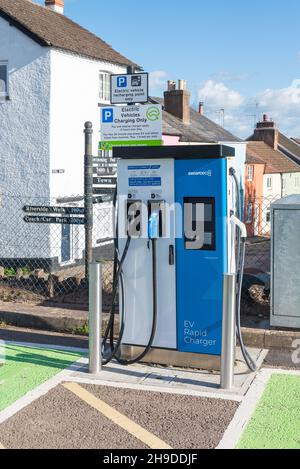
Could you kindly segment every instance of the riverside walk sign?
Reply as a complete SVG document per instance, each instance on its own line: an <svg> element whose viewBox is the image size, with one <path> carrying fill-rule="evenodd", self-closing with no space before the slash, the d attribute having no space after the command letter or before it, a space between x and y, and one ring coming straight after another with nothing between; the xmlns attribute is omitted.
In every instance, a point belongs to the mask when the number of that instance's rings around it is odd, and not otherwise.
<svg viewBox="0 0 300 469"><path fill-rule="evenodd" d="M85 211L84 207L70 207L48 206L40 206L26 205L22 208L25 213L24 219L25 223L57 224L74 225L84 225L86 220L84 216L77 216L80 215L84 215Z"/></svg>
<svg viewBox="0 0 300 469"><path fill-rule="evenodd" d="M101 108L100 117L101 121L99 150L110 150L116 146L160 146L162 143L162 106L158 104L147 104L149 105L115 106L105 107Z"/></svg>

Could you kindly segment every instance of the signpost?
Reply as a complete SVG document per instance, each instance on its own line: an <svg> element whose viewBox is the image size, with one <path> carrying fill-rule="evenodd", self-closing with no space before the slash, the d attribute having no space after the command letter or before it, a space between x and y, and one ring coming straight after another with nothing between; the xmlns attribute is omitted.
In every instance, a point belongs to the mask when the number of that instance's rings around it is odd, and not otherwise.
<svg viewBox="0 0 300 469"><path fill-rule="evenodd" d="M115 190L115 187L94 187L93 190L93 195L104 195L104 196L108 194L113 194Z"/></svg>
<svg viewBox="0 0 300 469"><path fill-rule="evenodd" d="M126 104L147 103L149 94L148 79L148 73L135 73L133 74L111 75L111 104Z"/></svg>
<svg viewBox="0 0 300 469"><path fill-rule="evenodd" d="M99 150L110 150L115 146L127 146L131 145L138 146L160 146L162 143L162 106L158 104L149 104L151 105L130 106L118 107L114 106L102 108L100 113L101 125L100 129L101 139L99 146Z"/></svg>
<svg viewBox="0 0 300 469"><path fill-rule="evenodd" d="M26 215L23 220L27 223L53 224L77 225L84 225L85 223L85 218L83 217L64 217L66 216L59 217L43 215Z"/></svg>
<svg viewBox="0 0 300 469"><path fill-rule="evenodd" d="M115 187L116 181L116 177L94 177L93 180L93 184L96 185L114 185Z"/></svg>
<svg viewBox="0 0 300 469"><path fill-rule="evenodd" d="M26 213L45 214L52 214L73 215L84 215L85 213L84 207L70 207L48 206L35 206L27 205L23 207L23 211Z"/></svg>

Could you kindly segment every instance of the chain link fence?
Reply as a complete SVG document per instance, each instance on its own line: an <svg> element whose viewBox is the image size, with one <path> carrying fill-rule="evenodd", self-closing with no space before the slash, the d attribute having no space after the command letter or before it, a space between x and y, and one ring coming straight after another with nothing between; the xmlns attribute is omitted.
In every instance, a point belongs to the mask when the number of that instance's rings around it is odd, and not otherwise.
<svg viewBox="0 0 300 469"><path fill-rule="evenodd" d="M0 207L0 301L5 302L37 304L64 303L80 307L88 307L88 288L85 270L85 224L68 224L74 222L74 215L67 216L73 221L66 223L51 224L45 218L55 216L60 219L61 214L47 213L46 207L63 207L83 208L84 202L83 196L53 198L31 197L20 197L1 194ZM103 296L105 305L109 305L112 288L113 262L113 207L111 202L94 203L93 208L94 223L93 228L93 260L103 261ZM33 206L39 207L40 212L30 214L28 209ZM40 217L41 222L36 223L27 221L32 219L31 215ZM83 218L76 215L75 218ZM42 207L45 207L45 214Z"/></svg>
<svg viewBox="0 0 300 469"><path fill-rule="evenodd" d="M245 262L242 302L241 308L242 312L242 324L248 326L258 323L263 320L268 321L270 314L270 282L271 260L271 204L281 197L280 194L264 198L253 197L255 198L246 197L244 207L244 219L247 229L246 255Z"/></svg>

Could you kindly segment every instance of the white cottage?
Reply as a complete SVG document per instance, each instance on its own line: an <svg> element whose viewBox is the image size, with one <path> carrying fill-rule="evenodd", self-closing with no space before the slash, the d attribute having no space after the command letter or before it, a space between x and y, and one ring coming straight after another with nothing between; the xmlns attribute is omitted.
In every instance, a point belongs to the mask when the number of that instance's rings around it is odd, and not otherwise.
<svg viewBox="0 0 300 469"><path fill-rule="evenodd" d="M62 247L57 241L57 226L26 225L23 221L21 207L26 201L30 203L52 202L58 199L83 194L83 125L86 120L92 121L94 128L94 152L96 156L99 133L99 105L109 102L109 74L125 72L128 66L137 66L102 40L63 15L64 0L45 0L45 7L28 0L0 0L0 158L1 162L0 179L1 202L0 213L1 234L0 239L0 259L21 258L25 260L33 257L51 259L56 258L58 264L71 263L82 256L82 247L71 241L76 238L74 228L62 227ZM44 243L38 240L43 229Z"/></svg>

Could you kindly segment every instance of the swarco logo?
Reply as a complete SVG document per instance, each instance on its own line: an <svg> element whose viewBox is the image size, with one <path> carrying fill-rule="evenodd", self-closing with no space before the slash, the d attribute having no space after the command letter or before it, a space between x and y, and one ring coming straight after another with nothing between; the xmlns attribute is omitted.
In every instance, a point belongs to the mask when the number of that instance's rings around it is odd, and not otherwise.
<svg viewBox="0 0 300 469"><path fill-rule="evenodd" d="M212 171L210 170L206 170L208 171L192 171L188 172L188 176L206 176L211 177L212 175Z"/></svg>
<svg viewBox="0 0 300 469"><path fill-rule="evenodd" d="M156 107L150 107L147 111L146 116L149 121L155 121L159 120L160 116L160 110Z"/></svg>

